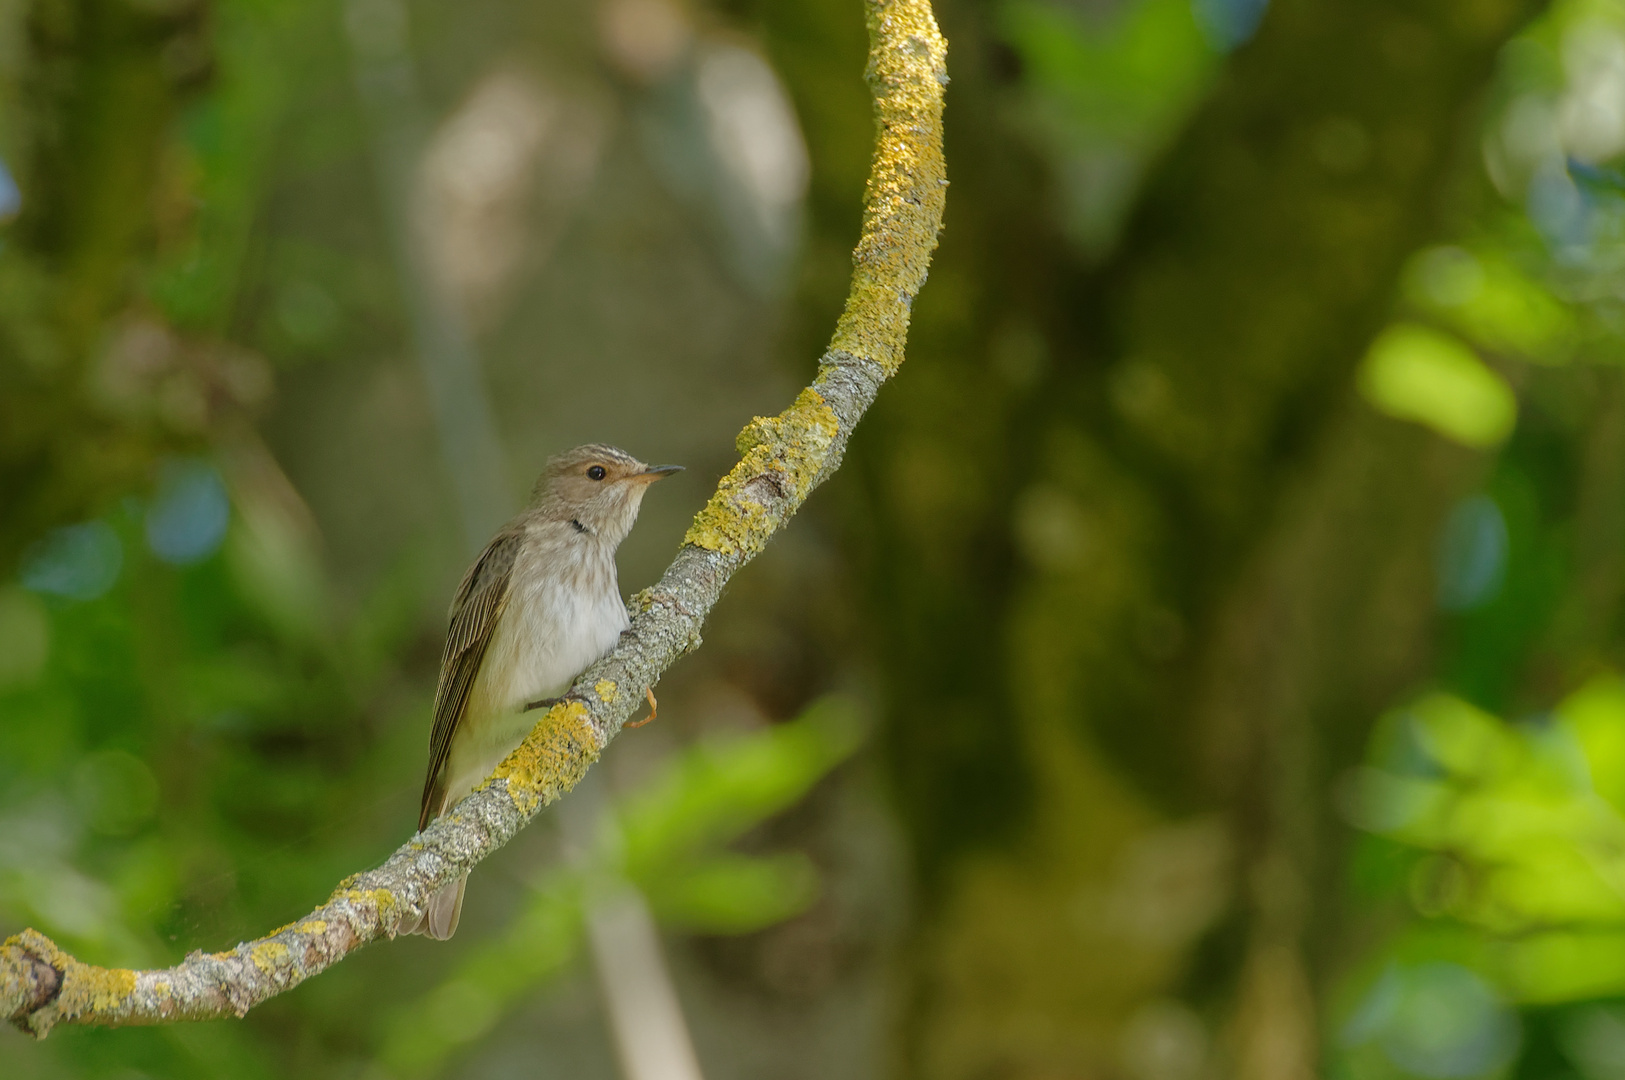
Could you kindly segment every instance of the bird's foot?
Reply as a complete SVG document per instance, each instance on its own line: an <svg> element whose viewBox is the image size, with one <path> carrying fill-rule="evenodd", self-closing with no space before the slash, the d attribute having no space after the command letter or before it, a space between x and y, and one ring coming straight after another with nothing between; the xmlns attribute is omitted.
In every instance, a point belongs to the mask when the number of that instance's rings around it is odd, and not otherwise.
<svg viewBox="0 0 1625 1080"><path fill-rule="evenodd" d="M626 728L636 728L641 727L656 719L657 715L657 701L651 690L646 690L646 697L649 703L651 711L649 715L640 721L626 724Z"/></svg>
<svg viewBox="0 0 1625 1080"><path fill-rule="evenodd" d="M545 698L526 704L523 711L529 711L537 709L549 709L565 700L562 696L561 697Z"/></svg>

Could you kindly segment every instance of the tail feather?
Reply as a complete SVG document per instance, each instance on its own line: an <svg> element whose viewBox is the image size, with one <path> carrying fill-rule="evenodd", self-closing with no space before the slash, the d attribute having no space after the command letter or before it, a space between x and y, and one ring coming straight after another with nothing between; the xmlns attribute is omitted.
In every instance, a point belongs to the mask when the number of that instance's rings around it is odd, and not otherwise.
<svg viewBox="0 0 1625 1080"><path fill-rule="evenodd" d="M437 940L447 940L454 934L459 922L468 875L464 875L440 888L429 900L423 913L413 924L400 926L400 933L424 934Z"/></svg>

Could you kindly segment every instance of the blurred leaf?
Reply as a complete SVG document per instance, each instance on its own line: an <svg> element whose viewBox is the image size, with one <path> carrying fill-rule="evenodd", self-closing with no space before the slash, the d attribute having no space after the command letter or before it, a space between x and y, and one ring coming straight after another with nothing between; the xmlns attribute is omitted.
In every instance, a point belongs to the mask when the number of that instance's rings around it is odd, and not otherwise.
<svg viewBox="0 0 1625 1080"><path fill-rule="evenodd" d="M1431 248L1414 257L1405 276L1407 296L1425 310L1482 347L1538 363L1564 363L1572 357L1577 328L1573 311L1541 284L1523 272L1505 253L1492 250L1470 252L1456 246Z"/></svg>
<svg viewBox="0 0 1625 1080"><path fill-rule="evenodd" d="M1415 723L1419 742L1435 761L1459 776L1488 780L1507 775L1517 763L1518 751L1515 741L1497 719L1452 695L1432 694L1415 703L1408 710Z"/></svg>
<svg viewBox="0 0 1625 1080"><path fill-rule="evenodd" d="M1625 812L1625 681L1615 676L1606 676L1592 680L1558 706L1557 713L1572 731L1584 755L1594 790L1613 805L1616 810Z"/></svg>
<svg viewBox="0 0 1625 1080"><path fill-rule="evenodd" d="M1359 386L1363 395L1378 409L1394 417L1419 422L1460 443L1475 448L1488 448L1501 442L1511 433L1517 417L1516 399L1503 378L1485 366L1473 351L1452 337L1418 325L1401 323L1390 327L1373 344L1359 371Z"/></svg>
<svg viewBox="0 0 1625 1080"><path fill-rule="evenodd" d="M1040 0L1009 0L1000 8L999 24L1010 44L1018 51L1037 86L1060 97L1081 128L1140 141L1181 113L1205 82L1213 66L1214 53L1205 40L1187 0L1142 0L1123 4L1104 18L1080 17L1076 9Z"/></svg>
<svg viewBox="0 0 1625 1080"><path fill-rule="evenodd" d="M1533 934L1502 944L1499 958L1509 983L1520 999L1527 1002L1545 1004L1616 995L1625 992L1625 931L1593 930L1570 931L1557 930Z"/></svg>
<svg viewBox="0 0 1625 1080"><path fill-rule="evenodd" d="M815 703L801 718L749 737L703 744L685 752L666 775L652 783L618 811L627 877L642 883L657 877L665 866L707 844L719 844L735 838L770 815L798 801L813 784L859 745L862 730L853 703L833 696Z"/></svg>
<svg viewBox="0 0 1625 1080"><path fill-rule="evenodd" d="M1382 769L1364 769L1352 783L1351 815L1360 826L1418 848L1441 853L1442 857L1417 863L1411 879L1411 901L1426 914L1447 916L1501 938L1498 964L1511 989L1524 1000L1568 1000L1625 987L1618 956L1625 931L1625 816L1592 785L1594 776L1616 786L1625 742L1625 690L1616 676L1592 681L1560 705L1553 720L1512 726L1450 695L1430 694L1403 712L1400 723L1410 725L1420 746L1443 772L1436 776L1401 776Z"/></svg>
<svg viewBox="0 0 1625 1080"><path fill-rule="evenodd" d="M598 844L566 868L550 868L519 915L495 940L474 945L439 986L387 1018L380 1051L397 1076L431 1075L456 1047L477 1037L533 985L558 973L573 957L583 934L582 909L587 893L601 895L622 877L640 888L660 916L684 928L724 934L756 931L799 913L817 896L817 874L810 860L796 852L753 858L717 848L794 803L860 744L862 731L854 703L832 696L816 702L799 719L756 732L682 750L646 786L603 823Z"/></svg>
<svg viewBox="0 0 1625 1080"><path fill-rule="evenodd" d="M1080 10L1078 6L1041 0L1007 0L997 8L997 28L1022 64L1020 125L1052 160L1061 204L1060 222L1070 239L1088 255L1098 258L1108 250L1126 216L1143 168L1172 135L1216 74L1218 55L1199 26L1189 0L1129 0L1101 12Z"/></svg>
<svg viewBox="0 0 1625 1080"><path fill-rule="evenodd" d="M50 651L50 627L43 605L37 598L22 590L11 586L0 586L0 692L33 683L40 675Z"/></svg>
<svg viewBox="0 0 1625 1080"><path fill-rule="evenodd" d="M579 891L573 876L557 878L552 884L539 890L496 942L481 945L456 966L452 975L417 1001L400 1008L387 1018L379 1042L382 1060L396 1076L420 1076L434 1074L448 1053L483 1035L515 998L535 984L559 973L574 957L582 934Z"/></svg>
<svg viewBox="0 0 1625 1080"><path fill-rule="evenodd" d="M651 906L662 921L702 933L739 934L763 929L800 913L816 898L818 875L809 859L796 853L767 857L746 857L723 853L688 867L677 869L645 885Z"/></svg>

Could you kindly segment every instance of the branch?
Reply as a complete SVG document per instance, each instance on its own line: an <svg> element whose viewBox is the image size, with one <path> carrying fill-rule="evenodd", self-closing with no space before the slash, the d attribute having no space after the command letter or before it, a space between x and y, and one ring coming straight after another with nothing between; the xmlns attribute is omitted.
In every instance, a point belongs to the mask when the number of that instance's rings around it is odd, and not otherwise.
<svg viewBox="0 0 1625 1080"><path fill-rule="evenodd" d="M866 75L874 103L877 135L849 298L814 380L780 416L754 419L737 439L742 457L692 523L672 564L656 585L634 596L632 629L610 655L587 670L482 787L395 852L380 868L345 879L326 903L298 922L219 954L192 953L176 967L159 970L106 969L78 961L36 931L27 930L0 945L0 1014L41 1038L62 1022L114 1026L242 1016L255 1005L308 979L367 943L393 935L403 918L417 915L437 888L466 872L508 841L542 808L574 787L671 663L699 646L701 625L727 583L795 513L813 489L837 469L852 431L883 383L902 363L912 300L923 284L942 219L947 183L940 144L946 49L927 0L865 0L871 47Z"/></svg>

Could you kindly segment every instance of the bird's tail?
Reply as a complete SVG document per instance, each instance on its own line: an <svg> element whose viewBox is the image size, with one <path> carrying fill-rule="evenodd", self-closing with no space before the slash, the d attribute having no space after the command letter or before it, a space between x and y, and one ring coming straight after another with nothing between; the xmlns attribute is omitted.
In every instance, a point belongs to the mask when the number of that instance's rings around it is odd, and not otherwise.
<svg viewBox="0 0 1625 1080"><path fill-rule="evenodd" d="M447 940L454 934L459 922L467 879L466 874L442 887L431 897L422 914L411 924L402 924L397 932L411 934L423 934L438 940Z"/></svg>

